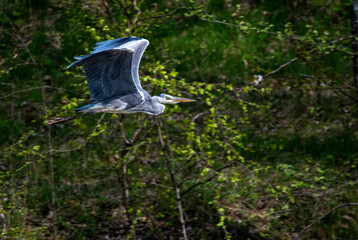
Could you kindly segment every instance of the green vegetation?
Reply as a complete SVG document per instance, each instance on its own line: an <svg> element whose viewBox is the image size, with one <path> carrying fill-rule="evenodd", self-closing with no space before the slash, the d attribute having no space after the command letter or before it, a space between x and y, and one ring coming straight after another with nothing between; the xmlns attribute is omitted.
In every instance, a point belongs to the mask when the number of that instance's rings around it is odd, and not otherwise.
<svg viewBox="0 0 358 240"><path fill-rule="evenodd" d="M23 1L1 1L0 6L0 100L0 239L293 239L299 236L303 239L358 239L358 208L352 205L335 210L301 234L303 229L331 209L342 204L358 202L358 151L357 90L354 81L353 60L357 53L352 47L358 40L351 30L352 1L282 0L130 1L124 0L82 1L27 0ZM46 125L46 119L74 116L73 110L89 101L89 92L82 68L65 69L75 56L89 53L97 41L135 35L151 42L143 57L140 70L142 85L151 94L166 93L196 99L194 104L168 106L163 114L156 117L143 114L124 115L99 114L52 126Z"/></svg>

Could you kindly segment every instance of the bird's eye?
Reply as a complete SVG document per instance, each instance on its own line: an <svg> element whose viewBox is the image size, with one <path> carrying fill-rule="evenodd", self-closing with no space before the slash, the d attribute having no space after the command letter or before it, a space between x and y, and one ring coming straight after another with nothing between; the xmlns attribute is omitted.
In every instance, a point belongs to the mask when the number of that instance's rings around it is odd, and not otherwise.
<svg viewBox="0 0 358 240"><path fill-rule="evenodd" d="M168 96L166 96L166 100L170 100L171 98Z"/></svg>

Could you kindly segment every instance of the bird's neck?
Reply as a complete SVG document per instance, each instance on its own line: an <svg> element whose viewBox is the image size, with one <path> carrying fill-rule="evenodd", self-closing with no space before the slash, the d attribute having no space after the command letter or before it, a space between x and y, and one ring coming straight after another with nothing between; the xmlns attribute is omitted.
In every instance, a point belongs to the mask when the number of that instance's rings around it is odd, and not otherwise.
<svg viewBox="0 0 358 240"><path fill-rule="evenodd" d="M165 105L161 104L159 98L160 97L154 96L150 99L150 104L152 109L153 115L157 115L163 113L164 109L165 109Z"/></svg>

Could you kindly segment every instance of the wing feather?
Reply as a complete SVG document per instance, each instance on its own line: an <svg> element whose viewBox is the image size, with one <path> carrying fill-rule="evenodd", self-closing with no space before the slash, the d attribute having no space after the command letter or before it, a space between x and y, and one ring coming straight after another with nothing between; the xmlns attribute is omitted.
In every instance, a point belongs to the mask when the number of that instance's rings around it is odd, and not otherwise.
<svg viewBox="0 0 358 240"><path fill-rule="evenodd" d="M133 80L139 90L143 89L140 83L138 72L141 59L144 52L146 48L149 44L149 42L147 39L134 37L127 37L125 38L121 38L110 40L105 41L97 43L92 54L112 49L129 49L134 51L134 54L132 60L132 65L131 69L133 78Z"/></svg>
<svg viewBox="0 0 358 240"><path fill-rule="evenodd" d="M69 65L68 68L74 65L79 65L84 67L85 73L89 87L92 101L102 101L117 97L122 97L131 93L142 97L141 101L144 102L143 90L139 80L138 71L141 58L145 50L149 43L149 41L145 39L133 37L128 37L126 38L122 38L100 42L96 44L96 46L91 54L75 57L76 61Z"/></svg>

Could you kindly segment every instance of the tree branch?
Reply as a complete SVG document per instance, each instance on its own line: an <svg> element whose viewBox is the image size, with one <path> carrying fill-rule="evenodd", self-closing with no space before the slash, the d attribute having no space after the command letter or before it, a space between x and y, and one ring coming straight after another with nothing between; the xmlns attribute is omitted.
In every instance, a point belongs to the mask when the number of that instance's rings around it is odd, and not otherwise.
<svg viewBox="0 0 358 240"><path fill-rule="evenodd" d="M130 143L132 146L141 132L143 128L143 125L141 125L135 132L133 136L130 141Z"/></svg>
<svg viewBox="0 0 358 240"><path fill-rule="evenodd" d="M318 218L309 225L302 230L295 239L295 240L299 240L302 238L300 238L304 233L306 231L319 221L337 209L342 207L351 206L358 206L358 203L345 203L347 204L342 204L338 206L337 206L330 210L320 217Z"/></svg>
<svg viewBox="0 0 358 240"><path fill-rule="evenodd" d="M181 194L183 196L191 191L191 190L200 185L202 185L214 179L218 175L217 172L220 172L225 169L230 167L234 164L231 163L227 165L226 165L219 169L215 171L215 174L207 179L203 181L200 181L190 187L185 191Z"/></svg>
<svg viewBox="0 0 358 240"><path fill-rule="evenodd" d="M332 84L326 83L326 84L330 86L335 90L344 95L354 102L357 103L358 103L358 98L355 97L349 94L341 89L337 88L335 88Z"/></svg>
<svg viewBox="0 0 358 240"><path fill-rule="evenodd" d="M270 72L263 76L264 79L278 72L285 67L294 62L298 60L297 56L296 58L294 58L287 62L283 64L273 71Z"/></svg>
<svg viewBox="0 0 358 240"><path fill-rule="evenodd" d="M81 93L74 91L62 88L53 87L49 86L43 86L41 87L34 87L20 90L16 91L13 92L7 95L0 97L0 100L11 96L15 94L17 94L23 92L35 90L50 89L61 90L74 93L78 94L82 94Z"/></svg>
<svg viewBox="0 0 358 240"><path fill-rule="evenodd" d="M121 115L119 115L119 121L118 121L120 128L121 135L123 139L123 141L124 141L126 145L130 145L131 144L129 140L128 142L128 140L125 133L123 124L122 119L123 116Z"/></svg>

